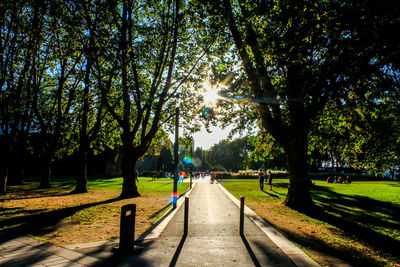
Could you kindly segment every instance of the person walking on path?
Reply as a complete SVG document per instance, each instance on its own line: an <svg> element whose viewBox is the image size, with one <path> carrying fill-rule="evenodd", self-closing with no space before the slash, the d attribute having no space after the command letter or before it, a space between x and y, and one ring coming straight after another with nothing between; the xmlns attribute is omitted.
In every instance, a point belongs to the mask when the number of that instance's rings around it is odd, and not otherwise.
<svg viewBox="0 0 400 267"><path fill-rule="evenodd" d="M264 181L265 177L264 174L260 168L260 170L258 174L259 183L261 191L265 190L264 189Z"/></svg>
<svg viewBox="0 0 400 267"><path fill-rule="evenodd" d="M268 170L268 183L270 187L270 190L272 190L272 174L270 170Z"/></svg>

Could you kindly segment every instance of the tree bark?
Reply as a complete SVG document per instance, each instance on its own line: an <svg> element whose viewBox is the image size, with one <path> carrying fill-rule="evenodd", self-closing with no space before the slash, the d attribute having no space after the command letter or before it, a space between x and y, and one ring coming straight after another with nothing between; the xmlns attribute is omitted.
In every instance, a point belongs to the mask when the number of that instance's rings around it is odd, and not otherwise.
<svg viewBox="0 0 400 267"><path fill-rule="evenodd" d="M89 149L88 126L89 102L89 90L91 82L90 78L92 63L90 56L90 51L88 51L87 54L86 68L85 79L85 86L83 92L83 109L81 122L80 143L79 153L80 163L78 174L76 178L76 188L70 193L87 193L87 154Z"/></svg>
<svg viewBox="0 0 400 267"><path fill-rule="evenodd" d="M70 193L74 194L82 193L86 193L88 192L87 187L87 148L80 148L79 153L79 167L78 174L76 177L76 185L75 189Z"/></svg>
<svg viewBox="0 0 400 267"><path fill-rule="evenodd" d="M6 195L7 189L7 183L8 171L8 167L6 166L2 166L0 172L0 195Z"/></svg>
<svg viewBox="0 0 400 267"><path fill-rule="evenodd" d="M21 141L17 140L16 144L15 142L15 147L16 148L12 149L11 156L11 161L9 164L9 171L8 184L11 185L21 185L23 184L24 176L24 164L26 152L25 151L23 144L21 144Z"/></svg>
<svg viewBox="0 0 400 267"><path fill-rule="evenodd" d="M306 131L294 131L288 134L286 144L284 148L286 153L289 175L290 173L289 182L290 180L287 196L284 202L285 205L293 209L301 211L309 211L314 210L316 206L312 200L310 193L310 187L311 183L308 176L307 153L307 138Z"/></svg>
<svg viewBox="0 0 400 267"><path fill-rule="evenodd" d="M51 188L50 178L51 176L51 158L50 158L47 156L45 156L42 162L42 174L41 179L40 188L46 189Z"/></svg>
<svg viewBox="0 0 400 267"><path fill-rule="evenodd" d="M133 152L134 148L131 136L129 136L129 133L123 133L123 152L121 166L122 170L123 182L122 190L120 198L131 198L140 196L137 188L135 172L136 164L138 157L135 156Z"/></svg>
<svg viewBox="0 0 400 267"><path fill-rule="evenodd" d="M8 164L7 155L3 155L2 158L2 163L0 169L0 195L6 195L7 191L7 187L8 169ZM4 154L8 153L5 151L1 153Z"/></svg>
<svg viewBox="0 0 400 267"><path fill-rule="evenodd" d="M1 145L2 150L0 154L0 161L1 159L0 166L0 195L6 195L7 191L7 184L9 165L10 145L9 136L4 134L3 138L2 147Z"/></svg>

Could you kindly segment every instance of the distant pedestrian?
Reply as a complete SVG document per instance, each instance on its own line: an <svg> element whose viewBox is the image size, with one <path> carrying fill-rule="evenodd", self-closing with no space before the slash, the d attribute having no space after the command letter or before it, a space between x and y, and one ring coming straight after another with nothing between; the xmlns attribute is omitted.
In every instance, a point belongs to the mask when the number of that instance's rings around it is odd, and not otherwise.
<svg viewBox="0 0 400 267"><path fill-rule="evenodd" d="M270 186L270 190L272 190L272 174L270 170L268 170L268 183Z"/></svg>
<svg viewBox="0 0 400 267"><path fill-rule="evenodd" d="M153 172L153 180L156 180L157 173L155 169Z"/></svg>
<svg viewBox="0 0 400 267"><path fill-rule="evenodd" d="M260 168L258 175L259 183L261 191L265 190L264 189L264 183L265 177L263 172Z"/></svg>

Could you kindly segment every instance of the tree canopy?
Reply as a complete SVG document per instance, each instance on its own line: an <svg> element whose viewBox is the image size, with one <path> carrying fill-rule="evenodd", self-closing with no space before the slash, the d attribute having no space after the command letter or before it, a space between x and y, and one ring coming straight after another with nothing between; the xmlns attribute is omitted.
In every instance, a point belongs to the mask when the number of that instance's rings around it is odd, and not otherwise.
<svg viewBox="0 0 400 267"><path fill-rule="evenodd" d="M81 162L77 178L76 192L86 192L87 151L101 151L106 148L121 148L123 177L122 197L139 196L134 177L137 160L158 140L174 127L175 107L179 106L189 132L199 130L199 118L208 126L217 117L226 123L235 122L239 129L259 127L262 138L250 141L237 140L223 146L244 152L235 155L226 150L222 162L220 146L216 145L208 164L229 169L240 168L229 163L228 158L241 166L255 144L254 158L271 156L285 158L290 175L290 186L285 204L295 209L309 209L314 206L309 192L310 180L307 174L310 155L326 156L326 151L345 164L366 166L378 173L399 162L399 135L398 130L399 92L399 6L394 0L336 1L259 0L181 1L118 1L88 0L48 1L31 0L0 2L0 121L3 137L0 193L5 193L9 165L22 166L21 155L34 151L41 157L43 187L50 187L51 161L77 152ZM221 89L220 111L200 108L201 98L194 93L202 88L207 75L211 83ZM271 146L273 139L279 147Z"/></svg>
<svg viewBox="0 0 400 267"><path fill-rule="evenodd" d="M263 128L271 134L281 147L285 150L290 178L289 190L285 204L293 208L306 210L314 207L309 193L310 181L307 175L307 153L311 121L319 114L328 101L361 102L369 95L379 95L396 90L395 73L398 73L398 54L394 49L398 44L394 37L399 25L398 12L399 6L392 1L289 1L269 1L223 0L221 1L208 1L206 5L199 5L201 12L207 12L208 16L203 22L210 28L218 27L222 46L230 48L224 52L232 54L231 58L240 58L241 66L236 72L241 83L231 82L232 98L239 95L251 99L259 113ZM233 71L228 62L219 59L217 68L226 73Z"/></svg>

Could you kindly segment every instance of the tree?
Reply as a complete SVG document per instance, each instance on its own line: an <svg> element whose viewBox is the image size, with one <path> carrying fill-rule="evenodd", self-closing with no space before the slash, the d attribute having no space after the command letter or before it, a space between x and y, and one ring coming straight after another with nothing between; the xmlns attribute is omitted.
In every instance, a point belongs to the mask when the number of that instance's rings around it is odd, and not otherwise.
<svg viewBox="0 0 400 267"><path fill-rule="evenodd" d="M270 133L286 153L287 165L290 176L290 184L285 205L298 210L313 210L314 204L309 193L310 181L307 175L307 153L310 122L321 110L329 99L336 101L346 101L353 92L362 101L366 92L385 89L390 91L394 89L393 83L388 82L383 88L375 81L392 80L393 76L389 69L398 68L398 53L394 52L398 42L389 34L394 34L399 23L397 14L399 7L394 1L375 2L371 1L358 2L354 1L337 2L333 1L254 1L240 0L236 1L225 0L221 1L208 1L207 10L212 17L207 18L211 25L226 25L237 54L241 58L243 72L249 90L238 91L245 88L235 88L237 93L252 95L262 122L262 127Z"/></svg>
<svg viewBox="0 0 400 267"><path fill-rule="evenodd" d="M96 71L103 100L108 110L121 128L123 185L121 197L135 197L139 195L134 177L134 172L137 160L145 154L159 130L174 117L174 108L176 104L177 92L192 72L199 55L190 31L187 31L187 23L184 19L184 3L177 0L167 2L125 1L109 3L108 8L110 15L109 25L102 31L107 31L109 35L106 42L110 47L99 45L100 51L105 56L96 59ZM114 31L109 31L109 26Z"/></svg>
<svg viewBox="0 0 400 267"><path fill-rule="evenodd" d="M322 158L329 159L333 162L334 160L342 166L345 165L357 168L365 168L370 169L371 173L380 174L389 169L398 166L400 134L398 130L399 120L397 115L399 111L399 103L395 95L392 94L379 97L379 102L373 98L371 102L367 100L363 102L351 104L335 103L328 103L321 114L313 121L310 133L310 150Z"/></svg>
<svg viewBox="0 0 400 267"><path fill-rule="evenodd" d="M98 47L96 47L96 39L102 38L96 30L102 22L101 14L104 10L104 7L91 1L74 1L75 12L69 12L72 14L79 14L75 17L72 17L73 24L83 25L80 27L74 27L81 39L82 50L86 59L84 73L84 85L82 93L82 112L80 118L79 149L78 155L80 164L76 178L76 187L71 193L83 193L87 192L87 175L88 153L91 145L97 137L99 139L99 131L103 128L109 128L106 130L110 131L110 123L104 123L105 112L104 103L101 99L100 89L95 90L96 82L95 76L93 73L94 69L95 57L101 56L98 53ZM110 143L104 140L103 143ZM89 119L93 119L91 124ZM86 34L81 33L86 32Z"/></svg>
<svg viewBox="0 0 400 267"><path fill-rule="evenodd" d="M37 61L35 61L38 48L41 42L41 37L40 32L43 28L42 13L44 9L43 4L38 1L26 2L17 1L16 3L8 2L2 2L0 5L1 14L0 25L0 85L1 91L0 102L1 110L0 117L1 129L4 136L1 161L0 194L5 194L10 162L16 171L13 183L21 183L23 178L22 165L27 145L27 139L32 123L32 93L31 83L34 78L31 71L36 68Z"/></svg>
<svg viewBox="0 0 400 267"><path fill-rule="evenodd" d="M54 2L48 8L48 16L43 15L45 19L46 27L40 34L43 39L43 43L39 48L37 57L38 67L33 70L33 80L32 84L33 92L33 108L35 116L34 122L36 130L40 132L41 145L37 148L42 162L42 171L41 188L49 188L51 185L50 181L51 173L51 164L55 157L61 157L74 136L77 126L74 122L78 113L80 103L79 98L82 85L81 81L84 77L84 63L83 52L76 40L79 35L73 30L73 26L68 15L70 11L74 11L77 7L72 5L69 11L69 6ZM64 25L64 27L59 27L59 25Z"/></svg>
<svg viewBox="0 0 400 267"><path fill-rule="evenodd" d="M250 141L254 147L254 149L251 154L252 161L262 163L262 165L251 169L257 169L261 168L268 169L277 169L281 170L286 168L286 159L284 151L275 141L271 135L263 131L260 131L258 136L254 136L250 137Z"/></svg>
<svg viewBox="0 0 400 267"><path fill-rule="evenodd" d="M157 169L160 170L164 170L169 172L173 172L173 162L172 153L170 148L166 146L162 146L157 164Z"/></svg>
<svg viewBox="0 0 400 267"><path fill-rule="evenodd" d="M251 163L250 155L254 148L249 142L248 137L242 137L231 141L223 140L216 144L206 151L206 159L207 163L212 169L225 170L231 170L236 171L242 169L248 169Z"/></svg>

